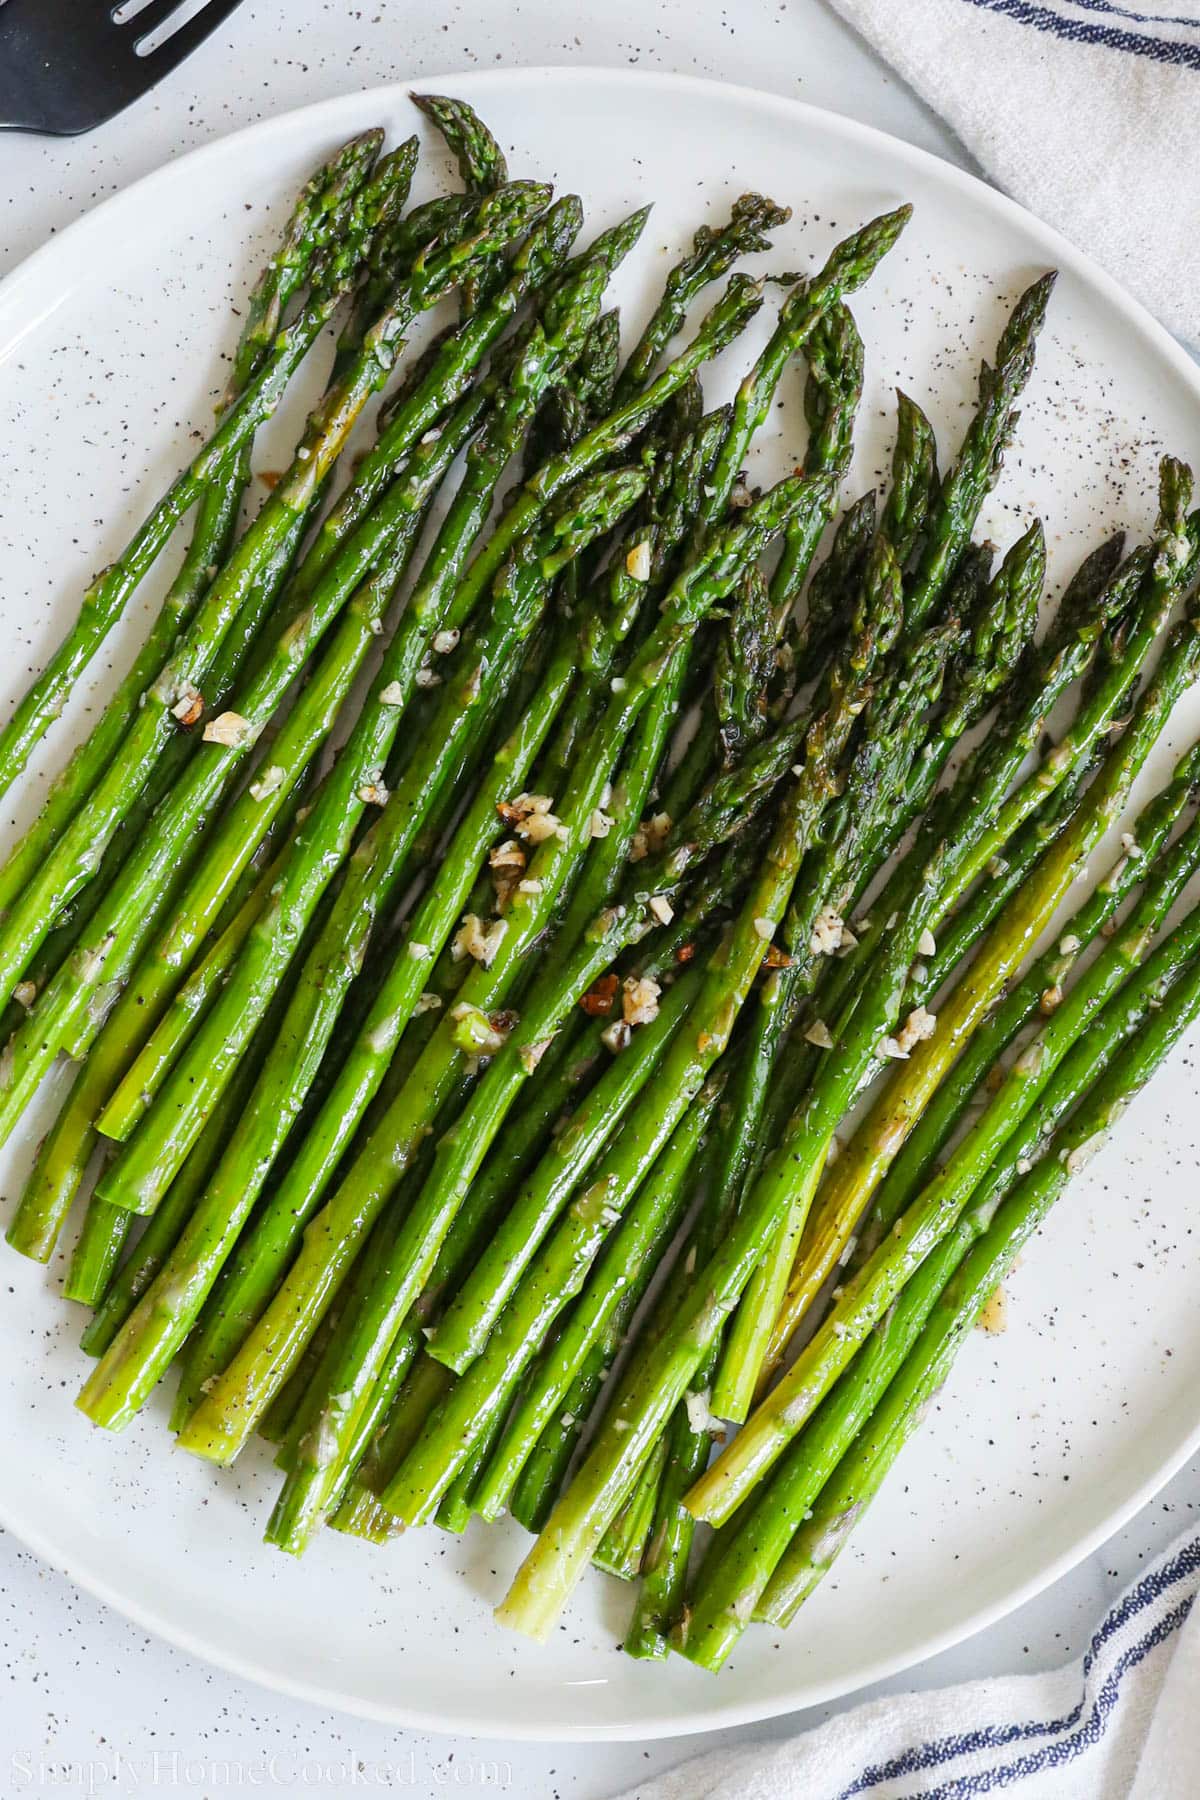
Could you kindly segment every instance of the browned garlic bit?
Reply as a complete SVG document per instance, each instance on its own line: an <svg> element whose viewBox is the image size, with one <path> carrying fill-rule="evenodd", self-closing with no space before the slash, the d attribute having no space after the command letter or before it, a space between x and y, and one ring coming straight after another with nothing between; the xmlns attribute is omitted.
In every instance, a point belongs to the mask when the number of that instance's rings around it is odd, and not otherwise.
<svg viewBox="0 0 1200 1800"><path fill-rule="evenodd" d="M479 1008L463 1001L455 1006L449 1015L461 1028L465 1043L476 1056L492 1056L503 1047L512 1023L512 1015L498 1015L490 1017Z"/></svg>
<svg viewBox="0 0 1200 1800"><path fill-rule="evenodd" d="M510 802L503 802L497 807L501 817L528 843L536 847L553 836L566 837L566 831L552 810L553 804L552 796L523 793Z"/></svg>
<svg viewBox="0 0 1200 1800"><path fill-rule="evenodd" d="M526 853L514 837L504 840L490 852L488 860L492 871L498 909L504 911L526 867Z"/></svg>
<svg viewBox="0 0 1200 1800"><path fill-rule="evenodd" d="M624 1021L630 1026L648 1023L658 1016L661 991L659 984L650 977L631 977L624 980L622 1002Z"/></svg>
<svg viewBox="0 0 1200 1800"><path fill-rule="evenodd" d="M630 846L629 857L630 862L638 862L662 847L671 831L672 820L669 814L661 812L643 821L633 835Z"/></svg>
<svg viewBox="0 0 1200 1800"><path fill-rule="evenodd" d="M551 1036L537 1042L522 1047L520 1051L520 1060L527 1074L533 1074L553 1040Z"/></svg>
<svg viewBox="0 0 1200 1800"><path fill-rule="evenodd" d="M252 799L259 803L279 790L285 778L285 770L279 765L269 765L257 779L249 784L248 791Z"/></svg>
<svg viewBox="0 0 1200 1800"><path fill-rule="evenodd" d="M615 973L609 973L599 978L581 997L579 1004L582 1010L589 1016L596 1017L607 1016L612 1010L619 985L618 978Z"/></svg>
<svg viewBox="0 0 1200 1800"><path fill-rule="evenodd" d="M606 1048L616 1055L627 1048L631 1040L631 1026L622 1019L612 1022L601 1034L601 1039Z"/></svg>
<svg viewBox="0 0 1200 1800"><path fill-rule="evenodd" d="M649 582L651 571L651 548L648 540L643 540L629 551L625 560L626 571L633 580L643 583Z"/></svg>
<svg viewBox="0 0 1200 1800"><path fill-rule="evenodd" d="M198 689L189 681L182 681L177 688L175 701L171 708L172 714L181 725L190 726L196 723L202 715L204 707L203 697Z"/></svg>
<svg viewBox="0 0 1200 1800"><path fill-rule="evenodd" d="M251 728L248 720L236 712L225 711L207 722L202 733L202 741L232 748L240 748L250 741Z"/></svg>
<svg viewBox="0 0 1200 1800"><path fill-rule="evenodd" d="M826 905L818 914L815 920L809 946L813 955L825 956L834 954L842 944L846 929L844 921L834 908Z"/></svg>
<svg viewBox="0 0 1200 1800"><path fill-rule="evenodd" d="M916 1045L932 1037L936 1029L936 1016L921 1005L912 1010L897 1037L896 1041L902 1056L907 1056Z"/></svg>
<svg viewBox="0 0 1200 1800"><path fill-rule="evenodd" d="M477 914L468 913L451 941L451 952L454 960L460 960L465 956L470 956L485 967L490 966L507 931L507 924L502 920L496 920L486 927Z"/></svg>

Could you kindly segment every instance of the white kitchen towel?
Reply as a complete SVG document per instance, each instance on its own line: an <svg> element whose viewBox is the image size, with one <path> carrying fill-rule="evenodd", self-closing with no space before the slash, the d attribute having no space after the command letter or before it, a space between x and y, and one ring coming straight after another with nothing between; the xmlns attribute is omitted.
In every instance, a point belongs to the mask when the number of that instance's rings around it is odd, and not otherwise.
<svg viewBox="0 0 1200 1800"><path fill-rule="evenodd" d="M1097 1627L1083 1658L1050 1673L981 1680L946 1689L881 1698L840 1713L821 1726L781 1742L707 1754L628 1791L620 1800L962 1800L1003 1790L1026 1800L1194 1800L1200 1793L1200 1607L1192 1607L1200 1579L1200 1539L1192 1527L1124 1592Z"/></svg>
<svg viewBox="0 0 1200 1800"><path fill-rule="evenodd" d="M880 0L832 0L836 8L952 127L992 180L1091 254L1177 333L1200 343L1200 0Z"/></svg>

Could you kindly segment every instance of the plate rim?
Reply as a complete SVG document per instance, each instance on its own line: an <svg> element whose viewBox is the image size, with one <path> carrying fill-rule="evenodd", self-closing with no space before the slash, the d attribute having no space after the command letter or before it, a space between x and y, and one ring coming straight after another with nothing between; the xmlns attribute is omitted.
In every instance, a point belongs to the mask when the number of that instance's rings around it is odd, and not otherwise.
<svg viewBox="0 0 1200 1800"><path fill-rule="evenodd" d="M746 84L665 71L573 63L444 72L393 81L287 110L239 127L152 170L82 214L0 278L0 370L26 333L41 325L50 312L42 309L13 337L6 326L61 264L72 265L125 214L136 214L147 197L233 157L242 144L286 136L302 122L314 124L377 104L388 107L418 91L485 91L525 81L655 87L670 93L731 98L891 158L893 166L914 167L1039 240L1058 267L1069 269L1146 340L1200 402L1200 367L1160 321L1084 250L1000 189L932 152L848 115ZM127 1597L101 1572L85 1565L34 1522L16 1518L0 1491L0 1526L50 1566L137 1626L208 1664L293 1699L385 1724L472 1738L493 1737L513 1742L644 1742L742 1726L829 1704L913 1668L976 1635L1039 1595L1107 1541L1153 1498L1200 1447L1200 1417L1194 1428L1141 1484L1088 1532L1021 1585L902 1652L865 1664L854 1678L803 1683L790 1698L741 1701L714 1699L683 1718L667 1712L626 1724L541 1725L496 1711L468 1729L445 1713L401 1703L384 1705L316 1681L290 1676L236 1651L213 1645L149 1603Z"/></svg>

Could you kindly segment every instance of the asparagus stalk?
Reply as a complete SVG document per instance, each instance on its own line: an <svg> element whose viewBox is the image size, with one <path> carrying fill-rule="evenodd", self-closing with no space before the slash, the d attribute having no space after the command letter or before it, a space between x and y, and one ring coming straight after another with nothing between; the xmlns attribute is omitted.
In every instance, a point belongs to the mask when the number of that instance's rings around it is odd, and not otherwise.
<svg viewBox="0 0 1200 1800"><path fill-rule="evenodd" d="M869 1224L859 1234L864 1256L916 1196L966 1103L1004 1050L1039 1011L1049 1012L1059 1004L1065 984L1080 953L1104 928L1157 857L1195 789L1200 772L1200 752L1193 750L1181 760L1168 786L1145 808L1133 827L1139 855L1122 855L1073 919L1061 938L1044 952L976 1032L937 1089L873 1198ZM843 1222L845 1206L858 1207L857 1185L853 1172L844 1190L839 1175L840 1164L835 1164L819 1196L802 1260L772 1331L768 1368L776 1366L789 1340L812 1303L823 1277L845 1250L849 1234Z"/></svg>
<svg viewBox="0 0 1200 1800"><path fill-rule="evenodd" d="M893 1233L846 1287L835 1318L820 1326L794 1366L758 1408L737 1440L692 1491L688 1503L699 1518L724 1519L798 1430L875 1320L902 1285L902 1279L954 1225L970 1192L969 1172L981 1173L974 1153L989 1129L981 1120L969 1154L953 1164L897 1222ZM918 1050L906 1072L906 1114L911 1115L911 1095L930 1078L934 1067L945 1068L1023 956L1024 949L1050 919L1096 841L1117 816L1134 777L1160 733L1177 698L1195 676L1200 659L1194 626L1186 620L1171 636L1153 678L1140 699L1125 735L1110 753L1067 832L1053 845L1025 888L1013 900L939 1019L940 1044L928 1059ZM1010 1125L1024 1097L1035 1092L1043 1068L1049 1073L1076 1011L1088 1007L1089 985L1075 989L1080 998L1047 1020L1040 1051L1009 1078Z"/></svg>
<svg viewBox="0 0 1200 1800"><path fill-rule="evenodd" d="M297 514L304 514L341 450L351 428L368 399L385 383L415 317L435 303L459 278L463 265L524 230L547 205L546 189L516 184L479 204L475 232L418 264L372 327L353 365L312 417L287 474L271 494L208 594L174 653L149 689L118 758L98 783L43 866L11 908L0 935L0 986L7 998L58 913L90 878L106 843L151 774L164 747L178 727L177 714L189 718L225 634L280 539L290 533Z"/></svg>
<svg viewBox="0 0 1200 1800"><path fill-rule="evenodd" d="M612 1367L628 1345L630 1329L649 1286L664 1265L644 1262L631 1282L621 1290L607 1330L590 1348L558 1409L528 1452L509 1497L510 1513L533 1533L540 1529L565 1476L569 1462L601 1396L613 1404L610 1377ZM697 1156L690 1179L693 1195L704 1193L704 1166L712 1133ZM679 1266L680 1252L674 1254L673 1276ZM694 1224L685 1236L689 1243L695 1230Z"/></svg>
<svg viewBox="0 0 1200 1800"><path fill-rule="evenodd" d="M543 610L551 581L592 536L607 530L637 497L643 482L639 471L627 470L596 478L559 503L554 516L498 586L489 629L463 644L461 675L452 681L426 749L406 772L395 797L359 844L320 938L302 969L281 1034L279 1049L265 1067L243 1126L249 1160L265 1174L308 1089L352 978L359 971L379 909L397 892L420 821L469 740L475 737L520 667L520 653ZM345 855L350 828L365 799L360 792L358 807L331 824L315 809L302 849L290 861L270 911L256 926L231 982L105 1183L106 1197L148 1211L197 1132L234 1056L284 973L336 861Z"/></svg>
<svg viewBox="0 0 1200 1800"><path fill-rule="evenodd" d="M508 179L507 161L495 137L469 104L459 99L440 95L412 93L412 101L434 125L445 140L457 163L460 176L468 193L487 193L505 184Z"/></svg>
<svg viewBox="0 0 1200 1800"><path fill-rule="evenodd" d="M660 1162L653 1147L638 1158L640 1192L623 1221L620 1210L626 1197L611 1180L612 1153L601 1162L595 1178L575 1200L501 1316L484 1350L449 1394L380 1497L385 1506L410 1526L428 1518L460 1469L476 1440L507 1412L521 1377L568 1302L580 1296L527 1392L522 1394L513 1423L492 1455L473 1500L486 1519L498 1517L529 1451L611 1318L623 1288L644 1261L655 1262L677 1227L688 1192L687 1176L715 1104L719 1083L703 1088L679 1124Z"/></svg>
<svg viewBox="0 0 1200 1800"><path fill-rule="evenodd" d="M717 1546L700 1578L697 1603L688 1622L686 1652L709 1667L718 1666L747 1620L799 1520L805 1518L836 1463L908 1353L934 1303L971 1244L987 1228L1000 1201L1040 1153L1049 1134L1112 1059L1125 1038L1144 1023L1194 956L1200 937L1200 920L1193 914L1143 963L1150 933L1165 916L1200 857L1200 832L1194 822L1149 879L1143 897L1120 935L1088 971L1059 1020L1059 1043L1047 1045L1053 1070L1023 1110L1013 1105L1013 1093L1023 1088L1023 1075L999 1090L987 1109L988 1131L998 1146L955 1226L926 1257L856 1359L791 1449L775 1475ZM1147 823L1176 789L1172 781L1148 811ZM1082 929L1093 912L1094 895L1076 915ZM970 1136L963 1147L972 1156Z"/></svg>
<svg viewBox="0 0 1200 1800"><path fill-rule="evenodd" d="M55 842L119 746L142 693L170 653L174 641L193 614L211 580L211 571L225 561L248 475L248 445L202 490L189 547L134 664L109 698L97 723L52 783L39 815L0 869L0 914L6 909ZM317 256L341 227L350 199L361 186L378 149L378 132L350 140L314 173L302 191L273 254L263 268L251 294L233 360L225 405L238 400L278 334L290 301L302 287Z"/></svg>
<svg viewBox="0 0 1200 1800"><path fill-rule="evenodd" d="M765 863L757 875L730 936L711 963L687 1033L668 1054L661 1081L662 1095L654 1093L654 1118L643 1117L649 1108L639 1108L626 1130L630 1143L639 1142L642 1129L661 1145L725 1046L763 957L764 947L781 923L800 864L834 788L837 769L876 664L891 649L899 629L899 575L886 545L879 545L874 555L854 632L832 681L830 705L809 731L804 767L785 803ZM636 1448L636 1461L623 1472L606 1515L583 1550L584 1536L579 1533L580 1572L635 1477L667 1414ZM597 1439L602 1451L615 1435L607 1426ZM570 1503L572 1490L567 1491L551 1520ZM528 1573L540 1547L536 1546L524 1568ZM672 1397L671 1406L682 1397L682 1389ZM620 1193L619 1177L612 1189Z"/></svg>
<svg viewBox="0 0 1200 1800"><path fill-rule="evenodd" d="M569 451L542 465L525 483L473 564L466 581L474 591L481 589L512 545L544 503L595 457L597 443L609 450L639 432L661 405L711 355L725 346L762 302L758 285L734 274L723 297L705 321L689 349L673 360L641 394L618 404L617 410ZM769 367L762 358L756 366L753 389L744 396L746 419L760 421L787 359L801 349L827 310L862 285L899 236L912 210L906 206L873 220L835 248L822 271L785 303L786 345L777 330L771 341L775 348ZM732 446L726 445L731 467L719 470L715 485L721 487L735 469Z"/></svg>
<svg viewBox="0 0 1200 1800"><path fill-rule="evenodd" d="M304 1248L256 1329L210 1392L184 1433L187 1445L224 1458L236 1453L274 1386L282 1382L335 1291L367 1230L423 1141L431 1113L452 1083L466 1033L500 1003L525 957L553 917L559 895L591 838L592 821L618 746L632 727L683 635L727 592L739 569L809 497L805 483L789 478L714 540L702 558L678 578L653 629L582 752L561 814L562 834L546 839L529 868L528 886L513 896L506 919L507 929L490 967L478 966L466 980L455 1019L436 1036L392 1108L367 1140L340 1188L308 1227ZM392 1297L397 1327L424 1284L431 1262L500 1123L535 1063L537 1048L554 1034L570 1005L612 958L602 942L524 1014L489 1068L480 1090L444 1141L432 1176L410 1213L409 1255L395 1282Z"/></svg>
<svg viewBox="0 0 1200 1800"><path fill-rule="evenodd" d="M917 1324L930 1299L934 1300L927 1322L871 1415L789 1540L756 1604L754 1616L785 1626L828 1569L951 1370L954 1357L987 1300L1012 1269L1020 1252L1067 1184L1193 1022L1200 1007L1200 968L1192 951L1178 965L1158 952L1137 981L1141 996L1152 996L1135 1016L1140 1029L1128 1039L1132 1001L1123 990L1102 1017L1112 1015L1113 1035L1102 1040L1095 1032L1080 1043L1055 1077L1058 1103L1046 1096L1047 1110L1057 1114L1092 1079L1070 1121L1056 1132L1034 1165L1005 1151L1004 1165L948 1241L922 1264L900 1298L906 1324ZM825 1407L796 1445L803 1445L825 1416ZM782 1482L776 1499L786 1504L787 1490ZM844 1380L858 1377L858 1361ZM841 1395L841 1383L826 1407Z"/></svg>
<svg viewBox="0 0 1200 1800"><path fill-rule="evenodd" d="M639 1573L652 1525L658 1490L667 1460L666 1440L660 1440L645 1465L621 1512L610 1527L592 1559L595 1567L620 1579L634 1580Z"/></svg>
<svg viewBox="0 0 1200 1800"><path fill-rule="evenodd" d="M520 792L570 677L560 666L549 671L550 678L494 760L491 775L477 793L452 845L438 880L415 915L398 954L338 1074L249 1241L238 1252L224 1280L220 1307L199 1330L188 1352L188 1384L196 1390L225 1366L265 1307L302 1230L351 1143L356 1128L379 1089L405 1029L422 1003L428 960L439 953L455 929L484 851L499 837L497 808ZM427 953L417 958L408 952L412 943Z"/></svg>
<svg viewBox="0 0 1200 1800"><path fill-rule="evenodd" d="M457 921L484 850L495 838L496 811L525 785L532 760L560 706L574 671L575 653L570 636L554 658L512 737L497 755L490 780L479 790L447 853L436 890L430 893L399 945L399 953L380 989L347 1057L268 1208L222 1278L222 1302L194 1340L189 1357L189 1386L196 1390L226 1363L259 1315L336 1167L380 1086L425 988L424 964L441 950ZM629 630L643 602L638 584L624 580L624 561L618 555L616 584L603 633L584 621L585 653L580 690L573 695L570 712L587 718L591 703L590 690L611 663L613 644ZM420 959L408 954L410 942L423 947ZM560 736L572 737L576 728L567 721Z"/></svg>
<svg viewBox="0 0 1200 1800"><path fill-rule="evenodd" d="M87 1354L98 1357L103 1354L172 1252L205 1189L235 1125L241 1105L253 1081L254 1061L248 1057L235 1082L230 1086L165 1199L112 1276L92 1318L81 1337L81 1347ZM278 1014L278 1006L261 1027L263 1042L268 1042ZM117 1214L120 1209L109 1209L108 1214Z"/></svg>
<svg viewBox="0 0 1200 1800"><path fill-rule="evenodd" d="M990 991L984 978L977 983L973 969L939 1020L940 1043L934 1052L917 1051L909 1068L881 1093L847 1154L844 1168L840 1161L830 1173L825 1194L802 1260L795 1270L781 1320L771 1334L778 1345L798 1325L806 1309L840 1256L874 1191L927 1104L942 1075L971 1036L1006 975ZM1073 834L1094 835L1104 822L1091 793L1061 838L1062 852L1070 859ZM1052 896L1061 874L1053 872L1059 849L1047 852L1047 897ZM1050 918L1048 913L1034 915L1038 930ZM1010 911L1022 903L1019 894L1010 903ZM994 933L1004 932L1004 914ZM1047 760L1054 764L1059 751Z"/></svg>
<svg viewBox="0 0 1200 1800"><path fill-rule="evenodd" d="M370 581L323 667L333 694L314 687L278 742L269 782L243 799L223 829L165 936L163 953L138 973L117 1030L146 1034L154 1025L195 945L210 923L224 890L270 817L271 809L281 804L333 722L336 711L372 639L379 602L391 592L393 564L387 562ZM418 664L446 617L455 572L487 513L496 482L528 407L520 372L545 360L534 345L500 395L493 415L468 464L467 475L430 556L426 578L412 600L332 785L356 789L371 783L398 728L400 703L412 692ZM399 524L400 534L393 547L394 568L400 569L415 540L424 500L470 431L484 396L464 399L440 433L429 433L413 456L412 470L350 538L319 584L313 601L336 603ZM559 263L578 227L578 203L569 199L552 208L517 257L511 287L528 288L530 268L541 270L541 279ZM112 966L112 945L105 956L90 959L92 981ZM54 1046L55 1032L44 1031L40 1038L42 1065ZM75 1031L67 1046L77 1055L86 1047L87 1034ZM27 1094L40 1071L36 1060L18 1087ZM78 982L68 993L77 1011L86 996ZM595 270L580 286L598 284ZM326 805L337 808L338 798L326 795Z"/></svg>
<svg viewBox="0 0 1200 1800"><path fill-rule="evenodd" d="M943 846L927 865L921 898L888 943L884 968L856 1011L840 1057L797 1115L782 1145L765 1166L724 1243L702 1271L652 1366L645 1370L623 1409L628 1432L603 1431L525 1562L499 1614L503 1621L538 1636L548 1630L625 1494L647 1452L736 1303L767 1241L800 1192L813 1193L835 1127L895 1016L915 951L940 894L957 894L990 858L998 830L1010 835L1022 806L1009 804L998 816L984 809L975 832ZM1157 579L1126 642L1126 660L1111 675L1071 748L1088 755L1102 728L1097 716L1102 697L1117 705L1148 646L1186 568L1189 547L1174 532L1163 546ZM1125 742L1135 746L1126 773L1130 779L1158 729L1170 691L1156 682L1153 699L1141 706L1141 724ZM1006 786L1022 733L1010 728L991 756L989 774ZM1028 811L1070 772L1070 758L1063 757L1046 779L1031 778ZM1055 661L1045 691L1054 687L1071 658L1069 636ZM1124 778L1117 764L1100 791L1115 802ZM1186 679L1187 651L1181 643L1170 672L1180 684ZM1069 626L1094 644L1094 633L1075 620ZM1098 804L1090 815L1093 830L1102 809Z"/></svg>
<svg viewBox="0 0 1200 1800"><path fill-rule="evenodd" d="M82 1402L91 1415L114 1423L140 1404L133 1396L147 1394L193 1322L203 1300L237 1236L248 1209L244 1190L238 1189L228 1210L223 1191L212 1193L202 1215L198 1213L177 1251L177 1267L188 1270L187 1282L171 1282L169 1265L160 1286L171 1303L158 1307L153 1289L89 1382ZM515 617L529 610L532 588L535 599L571 545L560 538L559 519L552 517L545 533L517 554L497 585ZM619 515L640 490L642 478L626 470L593 481L594 506L583 495L573 504L571 495L559 504L563 525L576 527L583 539L608 523L613 510ZM231 1169L227 1161L221 1173L227 1178ZM456 1070L451 1062L451 1083Z"/></svg>
<svg viewBox="0 0 1200 1800"><path fill-rule="evenodd" d="M648 321L619 378L615 398L618 405L633 399L647 382L660 355L683 326L687 312L703 288L726 273L741 256L764 251L771 246L766 233L789 220L790 209L780 208L760 194L748 193L736 201L727 224L718 230L703 225L694 236L692 252L671 270L661 298Z"/></svg>
<svg viewBox="0 0 1200 1800"><path fill-rule="evenodd" d="M1021 298L998 350L999 379L985 384L983 401L942 494L937 492L934 433L920 409L905 394L898 395L898 425L891 492L881 529L904 566L924 534L942 544L941 558L922 570L907 609L910 633L931 612L949 578L956 554L969 536L982 501L998 473L1001 449L1013 422L1012 406L1031 368L1033 344L1049 294L1049 282L1041 282ZM794 908L784 933L792 964L764 987L764 1004L756 1016L756 1047L743 1064L743 1091L727 1132L724 1164L718 1178L740 1194L751 1174L771 1073L796 1017L801 997L815 979L812 959L799 953L809 937L814 908L802 919ZM966 681L959 703L924 754L927 778L935 779L953 743L983 709L986 699L1012 672L1012 655L989 656L992 620L1004 617L1010 645L1022 645L1036 609L1045 561L1040 532L1036 529L1015 549L993 593L985 595L973 646L975 679ZM764 1320L773 1316L787 1273L792 1230L785 1230L752 1282L738 1316L717 1386L716 1404L724 1416L745 1418L763 1348ZM889 734L875 733L863 747L864 766L852 772L846 824L822 854L811 893L834 900L837 913L838 865L853 861L855 840L870 839L868 822L892 790L879 776L880 747ZM856 542L874 513L864 510L857 516L847 515L847 541L825 573L836 582L853 570ZM830 596L815 582L808 629L819 631L832 608ZM858 789L866 782L876 793L864 819ZM894 821L891 843L902 833L903 821ZM889 849L879 845L876 853L884 861Z"/></svg>
<svg viewBox="0 0 1200 1800"><path fill-rule="evenodd" d="M573 1116L569 1128L556 1137L434 1331L428 1352L461 1375L484 1350L494 1325L583 1177L614 1137L627 1110L659 1066L669 1042L694 999L699 983L698 971L689 968L669 990L653 1021L637 1028L627 1049L615 1056L611 1066Z"/></svg>
<svg viewBox="0 0 1200 1800"><path fill-rule="evenodd" d="M543 382L556 366L556 358L575 355L589 316L593 318L606 272L601 264L583 272L552 338L546 339L539 327L506 387L504 400L476 446L475 477L459 495L433 552L425 581L413 599L372 693L372 702L358 724L336 772L320 799L305 844L289 867L288 880L298 897L292 904L309 907L332 871L327 862L329 836L353 825L363 806L354 796L374 783L399 729L402 705L418 676L417 664L431 642L456 641L459 625L441 623L450 639L438 639L428 628L447 618L443 602L466 547L463 539L476 533L490 492ZM368 884L374 884L373 906L384 904L422 814L405 805L392 808L357 856L358 881L339 903L341 912L327 927L331 939L345 929ZM493 667L492 682L513 675L502 645L503 622L497 619L490 636L478 640L478 656ZM208 1040L228 1043L251 1024L243 957L235 986L243 995L242 1009L231 1031L215 1020L207 1029ZM198 1044L173 1080L174 1092L190 1084L194 1114L201 1112L207 1095L194 1081L195 1068L204 1053ZM290 927L283 917L277 927L286 946ZM169 1093L160 1104L169 1111L172 1103ZM226 1002L226 1019L233 1014L232 1002ZM446 766L441 746L434 755ZM333 990L323 976L331 1002Z"/></svg>
<svg viewBox="0 0 1200 1800"><path fill-rule="evenodd" d="M201 450L156 505L121 554L86 590L76 619L45 668L30 687L0 736L0 793L6 790L23 770L31 752L64 706L72 687L116 621L139 582L165 546L182 516L221 480L226 469L276 407L291 378L353 284L370 243L371 211L362 201L383 134L373 130L346 147L336 199L337 215L313 267L308 299L293 322L279 330ZM373 176L376 183L385 180L390 200L402 206L415 161L416 142L386 160L386 173ZM266 287L254 303L255 335L278 322Z"/></svg>
<svg viewBox="0 0 1200 1800"><path fill-rule="evenodd" d="M67 1153L51 1179L35 1181L19 1232L32 1254L49 1253L79 1184L85 1139L94 1141L95 1120L164 1012L180 979L268 830L289 807L300 778L329 731L375 637L436 485L474 421L476 407L468 401L466 414L435 443L417 452L411 479L402 484L406 525L379 571L355 594L327 655L271 748L271 761L220 822L197 869L165 921L154 898L184 856L182 847L233 777L246 748L239 743L204 746L116 882L91 927L92 937L44 990L31 1014L12 1040L10 1078L0 1109L0 1127L15 1120L65 1038L78 1055L91 1045L88 1075L78 1084L55 1135ZM306 649L306 634L289 632L241 703L249 737L268 709L285 691ZM157 946L138 968L106 1023L103 1000L107 983L123 980L157 925L161 932ZM116 1121L123 1130L128 1122L122 1110ZM168 901L180 876L167 889Z"/></svg>
<svg viewBox="0 0 1200 1800"><path fill-rule="evenodd" d="M981 613L986 628L976 635L959 694L932 734L938 747L928 755L943 765L958 736L986 705L995 686L1007 678L1032 634L1044 581L1045 551L1040 525L1017 541L985 594ZM944 672L943 634L935 629L914 645L915 665L892 699L892 719L871 721L869 745L847 782L846 837L875 837L872 825L893 794L902 789L926 737L920 700L937 698ZM792 963L773 978L757 1016L754 1050L748 1062L757 1079L747 1085L741 1110L729 1134L739 1142L752 1144L761 1136L761 1120L773 1068L797 1014L801 996L816 975L819 962L810 949L815 922L814 898L830 895L830 864L854 853L828 839L807 905L792 908L785 926L785 946ZM800 1196L752 1278L730 1328L714 1387L713 1405L719 1416L742 1421L750 1410L769 1346L772 1323L779 1314L808 1207ZM898 743L898 754L889 767L888 740ZM959 628L953 617L947 622L950 635ZM743 1172L749 1169L749 1157L741 1157Z"/></svg>

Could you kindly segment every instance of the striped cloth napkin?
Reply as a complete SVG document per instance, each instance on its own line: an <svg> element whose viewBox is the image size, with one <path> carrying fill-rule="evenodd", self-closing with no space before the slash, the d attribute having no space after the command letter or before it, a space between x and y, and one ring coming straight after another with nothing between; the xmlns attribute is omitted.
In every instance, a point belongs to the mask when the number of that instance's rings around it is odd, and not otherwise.
<svg viewBox="0 0 1200 1800"><path fill-rule="evenodd" d="M835 7L951 126L993 181L1090 253L1180 336L1200 344L1200 0L831 0Z"/></svg>
<svg viewBox="0 0 1200 1800"><path fill-rule="evenodd" d="M626 1793L620 1800L956 1800L1011 1790L1022 1800L1193 1800L1200 1790L1200 1607L1189 1617L1200 1580L1200 1539L1192 1527L1123 1593L1094 1631L1084 1658L1049 1673L974 1681L957 1687L878 1699L840 1713L821 1726L774 1745L745 1747L693 1760Z"/></svg>

